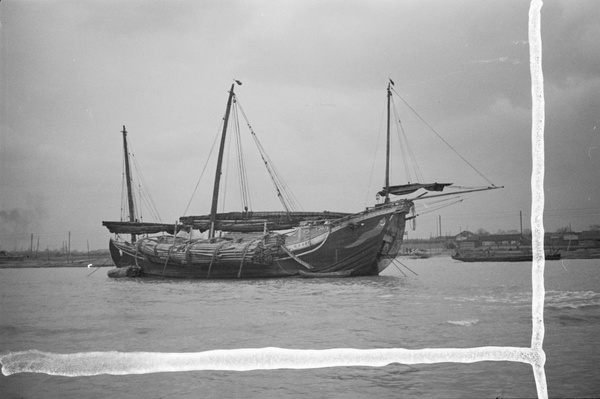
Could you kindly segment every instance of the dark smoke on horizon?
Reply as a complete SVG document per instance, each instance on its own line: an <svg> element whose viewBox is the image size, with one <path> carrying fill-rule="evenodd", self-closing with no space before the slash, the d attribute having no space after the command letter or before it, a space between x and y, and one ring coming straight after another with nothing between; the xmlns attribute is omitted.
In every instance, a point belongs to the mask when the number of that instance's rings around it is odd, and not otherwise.
<svg viewBox="0 0 600 399"><path fill-rule="evenodd" d="M16 249L25 248L29 248L29 237L32 232L30 227L34 218L33 212L28 210L14 208L8 211L0 211L0 249L10 251Z"/></svg>

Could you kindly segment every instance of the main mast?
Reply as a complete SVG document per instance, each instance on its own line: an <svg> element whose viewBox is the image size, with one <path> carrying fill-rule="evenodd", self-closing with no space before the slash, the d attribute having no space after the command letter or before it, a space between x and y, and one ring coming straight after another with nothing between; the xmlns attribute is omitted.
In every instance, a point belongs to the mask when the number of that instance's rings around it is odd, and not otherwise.
<svg viewBox="0 0 600 399"><path fill-rule="evenodd" d="M125 165L126 180L129 215L130 222L136 222L135 214L135 210L133 198L133 193L131 183L131 176L129 156L127 141L127 133L124 125L122 130L124 147ZM132 244L136 241L136 234L131 234Z"/></svg>
<svg viewBox="0 0 600 399"><path fill-rule="evenodd" d="M218 202L218 198L220 185L220 180L222 172L222 165L225 143L228 121L234 94L234 89L235 83L231 85L230 92L226 108L220 145L215 175L210 220L210 225L209 238L214 238Z"/></svg>

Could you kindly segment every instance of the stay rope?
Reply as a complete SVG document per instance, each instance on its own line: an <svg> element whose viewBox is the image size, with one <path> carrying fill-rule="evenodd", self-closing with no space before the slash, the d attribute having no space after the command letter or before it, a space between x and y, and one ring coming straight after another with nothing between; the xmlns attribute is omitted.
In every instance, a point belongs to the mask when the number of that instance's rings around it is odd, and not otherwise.
<svg viewBox="0 0 600 399"><path fill-rule="evenodd" d="M465 158L453 147L430 125L422 118L420 114L415 111L396 91L392 88L391 90L396 94L415 115L444 143L458 156L478 174L492 186L495 187L495 185L485 176L476 168Z"/></svg>

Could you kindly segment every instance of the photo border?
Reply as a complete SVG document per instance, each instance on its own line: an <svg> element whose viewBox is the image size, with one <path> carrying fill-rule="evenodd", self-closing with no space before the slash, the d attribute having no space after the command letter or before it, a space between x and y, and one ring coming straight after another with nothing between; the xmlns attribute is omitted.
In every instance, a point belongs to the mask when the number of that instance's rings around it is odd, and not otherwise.
<svg viewBox="0 0 600 399"><path fill-rule="evenodd" d="M17 373L30 372L74 377L107 374L118 375L209 370L230 370L237 371L285 369L308 369L328 367L363 366L381 367L392 363L409 364L427 364L447 362L466 363L485 361L503 361L529 363L533 369L538 398L548 398L546 377L544 368L546 357L543 349L544 329L544 270L545 266L543 213L544 209L544 142L545 110L542 63L541 20L542 0L530 0L528 29L532 100L532 174L531 178L532 196L531 200L532 250L532 332L531 347L501 347L497 346L464 348L444 348L409 350L396 348L378 349L340 349L309 350L274 348L215 350L193 353L117 352L88 352L68 354L47 353L34 350L1 354L2 373L6 376Z"/></svg>

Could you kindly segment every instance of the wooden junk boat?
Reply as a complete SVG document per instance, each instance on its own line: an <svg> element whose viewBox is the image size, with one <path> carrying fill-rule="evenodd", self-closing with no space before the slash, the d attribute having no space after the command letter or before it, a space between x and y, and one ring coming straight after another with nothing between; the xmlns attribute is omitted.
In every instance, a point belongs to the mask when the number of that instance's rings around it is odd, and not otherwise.
<svg viewBox="0 0 600 399"><path fill-rule="evenodd" d="M201 216L183 216L176 225L137 222L132 194L126 130L123 126L123 134L129 215L129 221L104 221L103 225L117 236L109 241L110 253L117 268L108 272L110 277L135 276L154 276L158 277L214 279L284 277L292 276L319 277L375 276L384 270L399 254L407 220L413 218L413 201L407 199L391 200L390 195L406 195L421 189L440 191L449 184L413 184L394 186L389 185L390 99L392 95L390 80L387 90L388 112L385 187L377 194L384 198L383 203L354 214L334 212L302 212L290 211L282 199L286 211L272 212L254 212L250 211L223 213L217 213L220 180L226 133L232 106L237 103L234 91L235 83L231 85L222 130L213 190L211 214ZM208 232L208 238L191 238L182 230ZM280 186L275 178L271 175L281 200ZM120 234L131 234L131 241L122 240ZM267 169L272 172L265 155L260 152ZM164 233L157 236L149 236L155 233Z"/></svg>

